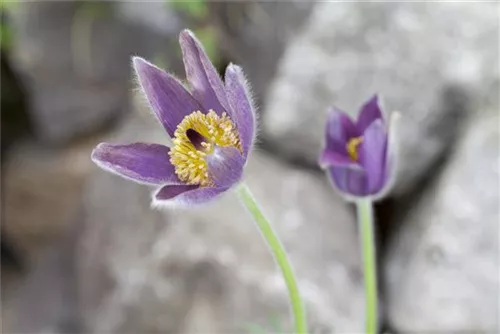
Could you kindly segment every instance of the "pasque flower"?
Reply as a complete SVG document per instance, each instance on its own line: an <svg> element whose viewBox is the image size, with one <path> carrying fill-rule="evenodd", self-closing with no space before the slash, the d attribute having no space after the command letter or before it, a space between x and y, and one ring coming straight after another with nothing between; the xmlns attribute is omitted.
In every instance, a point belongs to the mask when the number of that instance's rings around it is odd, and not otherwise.
<svg viewBox="0 0 500 334"><path fill-rule="evenodd" d="M208 58L201 44L189 30L183 30L179 37L189 89L171 75L139 57L133 57L133 65L143 92L156 116L172 139L173 145L169 147L163 145L150 143L115 144L101 143L92 151L92 160L101 167L128 179L141 183L157 186L157 190L153 196L153 201L194 204L208 201L227 190L240 181L255 135L255 116L248 86L241 68L231 63L226 69L224 83Z"/></svg>
<svg viewBox="0 0 500 334"><path fill-rule="evenodd" d="M125 145L104 143L99 144L92 153L92 160L101 167L119 175L137 182L153 185L158 188L153 195L153 204L171 203L192 204L202 203L210 200L237 184L236 191L241 201L251 214L276 260L288 289L294 318L296 334L303 334L307 332L306 315L296 279L284 248L273 228L260 209L250 190L240 179L255 137L255 115L248 86L241 69L235 65L228 65L223 83L200 43L189 30L184 30L180 35L180 41L189 89L185 87L174 77L139 57L133 58L133 64L141 87L152 109L172 140L173 145L169 147L157 144L135 143Z"/></svg>
<svg viewBox="0 0 500 334"><path fill-rule="evenodd" d="M320 165L325 168L334 185L340 192L348 197L376 197L381 195L387 187L390 175L392 162L391 153L389 149L388 128L379 104L379 98L375 94L361 109L358 118L354 121L342 111L334 107L330 111L326 127L325 146L321 153L319 161Z"/></svg>
<svg viewBox="0 0 500 334"><path fill-rule="evenodd" d="M330 111L326 126L326 144L320 155L319 164L326 169L334 185L346 199L354 201L357 209L363 262L365 290L365 333L372 334L378 333L377 284L374 230L373 200L382 197L389 187L393 165L392 148L394 135L393 126L389 137L389 128L382 113L379 103L379 99L376 95L363 105L355 122L339 109L333 107ZM391 116L398 116L394 112Z"/></svg>

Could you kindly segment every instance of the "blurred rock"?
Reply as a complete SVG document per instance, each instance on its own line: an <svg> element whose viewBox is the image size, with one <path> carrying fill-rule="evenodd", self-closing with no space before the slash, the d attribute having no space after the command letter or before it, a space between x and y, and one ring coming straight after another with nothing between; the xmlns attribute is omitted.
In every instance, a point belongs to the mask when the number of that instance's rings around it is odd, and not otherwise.
<svg viewBox="0 0 500 334"><path fill-rule="evenodd" d="M46 249L40 250L34 257L32 265L28 271L14 280L4 282L4 271L2 271L2 286L5 290L2 296L2 330L6 333L81 333L81 325L77 308L76 291L76 278L74 274L74 249L75 239L78 234L75 229L79 226L73 223L59 240L55 241Z"/></svg>
<svg viewBox="0 0 500 334"><path fill-rule="evenodd" d="M5 154L10 146L25 135L29 133L30 129L30 124L26 106L26 98L20 82L13 72L3 52L0 56L1 64L0 71L1 93L0 91L1 111L1 155Z"/></svg>
<svg viewBox="0 0 500 334"><path fill-rule="evenodd" d="M131 73L130 56L137 54L147 58L153 58L170 37L177 39L177 34L166 36L161 34L155 29L149 29L143 24L136 24L132 21L119 18L115 3L111 2L72 1L70 2L25 2L13 7L10 12L13 26L16 36L10 59L25 82L29 96L30 113L34 123L36 135L45 142L58 144L66 142L80 135L95 131L121 115L128 103L128 93ZM151 6L143 3L144 11ZM156 5L151 8L156 11Z"/></svg>
<svg viewBox="0 0 500 334"><path fill-rule="evenodd" d="M499 332L499 256L499 169L499 144L500 138L498 104L488 110L484 110L479 119L472 122L451 160L442 173L437 183L427 190L418 204L409 214L389 249L386 270L386 283L389 321L398 332L489 333Z"/></svg>
<svg viewBox="0 0 500 334"><path fill-rule="evenodd" d="M3 50L0 50L0 184L2 184L4 158L7 150L10 145L29 131L29 123L26 111L26 104L24 100L24 96L19 82L12 72L7 59L7 56ZM20 261L15 247L12 243L10 239L6 237L3 231L3 223L4 217L0 213L0 276L4 273L3 269L21 269ZM0 186L0 203L2 202L3 190Z"/></svg>
<svg viewBox="0 0 500 334"><path fill-rule="evenodd" d="M263 2L250 1L246 2L208 2L210 13L221 41L221 47L227 54L229 61L242 65L252 85L254 95L261 104L271 81L275 74L278 64L286 45L295 35L305 22L314 6L314 2L296 1L281 2L277 1Z"/></svg>
<svg viewBox="0 0 500 334"><path fill-rule="evenodd" d="M244 332L245 325L251 323L266 326L275 315L290 329L286 289L275 264L249 215L230 192L207 206L189 209L151 210L150 205L150 189L96 169L95 174L89 181L84 208L85 227L82 235L78 261L82 309L88 332L185 333L203 332L222 333ZM260 152L256 152L251 159L247 173L249 185L273 222L289 253L297 272L311 322L311 331L330 332L334 327L337 332L360 332L362 327L363 298L355 222L351 212L324 180L287 166ZM111 142L165 142L165 133L152 123L133 120Z"/></svg>
<svg viewBox="0 0 500 334"><path fill-rule="evenodd" d="M398 124L399 168L395 193L410 191L453 143L465 115L481 105L493 82L498 76L498 46L499 34L498 5L491 3L380 3L352 2L348 3L318 3L305 26L288 46L274 82L267 96L263 119L263 137L290 157L301 159L315 165L323 142L324 125L328 107L334 104L354 116L363 102L377 92L384 97L386 111L400 110L402 116Z"/></svg>
<svg viewBox="0 0 500 334"><path fill-rule="evenodd" d="M28 141L13 146L2 168L2 228L13 245L23 253L29 262L41 249L62 237L79 207L81 192L84 180L93 166L89 158L91 148L95 145L96 138L84 142L76 143L72 146L61 150L48 148L36 143Z"/></svg>
<svg viewBox="0 0 500 334"><path fill-rule="evenodd" d="M96 138L61 149L48 148L30 141L14 144L4 158L2 169L2 315L2 331L9 333L74 333L79 327L76 300L75 278L73 274L74 257L73 250L78 230L77 220L84 180L94 166L89 158L91 148L96 145ZM14 254L14 266L7 267L4 255L4 246Z"/></svg>
<svg viewBox="0 0 500 334"><path fill-rule="evenodd" d="M126 1L116 3L118 13L126 20L142 25L164 36L176 36L179 32L181 25L180 19L176 15L174 11L168 9L167 2L150 2L145 4L144 2L124 2Z"/></svg>

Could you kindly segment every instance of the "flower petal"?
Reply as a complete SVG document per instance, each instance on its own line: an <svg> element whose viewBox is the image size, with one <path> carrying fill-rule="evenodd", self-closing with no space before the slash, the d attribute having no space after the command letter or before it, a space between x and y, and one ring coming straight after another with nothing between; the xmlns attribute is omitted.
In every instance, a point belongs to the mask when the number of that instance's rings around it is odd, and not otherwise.
<svg viewBox="0 0 500 334"><path fill-rule="evenodd" d="M365 171L358 165L354 164L349 165L335 165L329 168L328 173L334 185L343 195L347 195L349 197L358 196L364 196L368 195L367 188L367 179Z"/></svg>
<svg viewBox="0 0 500 334"><path fill-rule="evenodd" d="M319 164L321 168L329 167L333 165L341 165L339 166L345 165L349 165L353 164L353 160L349 157L338 153L328 149L324 149L321 153L319 160Z"/></svg>
<svg viewBox="0 0 500 334"><path fill-rule="evenodd" d="M206 187L200 187L196 185L166 185L158 190L154 195L153 200L153 206L157 205L168 204L193 205L205 203L213 199L223 192L227 190L227 188Z"/></svg>
<svg viewBox="0 0 500 334"><path fill-rule="evenodd" d="M105 143L101 143L92 152L91 159L100 167L113 173L140 183L159 185L164 184L177 184L181 183L175 173L174 166L170 163L168 154L170 149L165 146L157 144L135 143L127 145L116 145Z"/></svg>
<svg viewBox="0 0 500 334"><path fill-rule="evenodd" d="M242 176L245 160L238 149L231 147L222 147L216 146L212 154L208 155L206 159L210 179L214 182L217 187L224 187L228 188L240 180Z"/></svg>
<svg viewBox="0 0 500 334"><path fill-rule="evenodd" d="M171 137L172 137L178 124L182 121L185 116L197 110L202 110L201 106L177 80L166 72L160 69L154 65L139 57L133 57L133 64L143 91L156 115Z"/></svg>
<svg viewBox="0 0 500 334"><path fill-rule="evenodd" d="M233 120L236 124L240 137L244 156L247 157L254 140L256 131L255 130L256 125L255 118L255 110L253 107L252 100L248 84L240 67L233 64L231 64L226 68L225 77L226 91L229 104L232 110L232 116Z"/></svg>
<svg viewBox="0 0 500 334"><path fill-rule="evenodd" d="M379 99L377 95L374 95L370 100L363 105L359 114L356 124L357 129L362 133L377 119L383 119L382 113L379 104Z"/></svg>
<svg viewBox="0 0 500 334"><path fill-rule="evenodd" d="M183 59L187 78L192 88L192 95L205 107L206 111L213 109L219 116L224 112L230 112L225 92L224 85L218 73L206 54L202 45L192 33L190 30L183 30L180 34L179 41L183 55Z"/></svg>
<svg viewBox="0 0 500 334"><path fill-rule="evenodd" d="M387 158L387 134L385 126L382 120L378 119L369 126L364 133L363 137L364 139L359 148L359 159L367 174L367 184L369 194L374 194L380 191L384 184L387 178L386 166Z"/></svg>
<svg viewBox="0 0 500 334"><path fill-rule="evenodd" d="M330 110L326 126L326 148L331 151L335 152L341 155L348 156L346 148L348 140L361 135L358 131L350 118L342 111L333 106Z"/></svg>
<svg viewBox="0 0 500 334"><path fill-rule="evenodd" d="M398 152L397 139L398 121L400 117L400 112L392 112L388 118L389 122L388 123L387 136L386 159L384 163L384 170L385 174L382 181L382 187L374 198L377 199L381 198L387 195L387 194L395 183L395 173L397 161L397 150Z"/></svg>

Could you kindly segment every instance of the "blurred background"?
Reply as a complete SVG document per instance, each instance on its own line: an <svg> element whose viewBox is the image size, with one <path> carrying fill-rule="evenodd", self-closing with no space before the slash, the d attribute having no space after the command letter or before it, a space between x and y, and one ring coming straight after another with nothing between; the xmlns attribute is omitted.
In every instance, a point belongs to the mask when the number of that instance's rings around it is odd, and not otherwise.
<svg viewBox="0 0 500 334"><path fill-rule="evenodd" d="M402 114L397 130L399 160L394 191L376 206L381 321L383 333L493 333L499 331L499 3L461 2L391 3L359 2L193 2L139 2L69 1L1 2L1 254L2 330L6 333L290 333L286 288L252 221L230 192L211 205L190 210L150 210L150 190L100 170L89 159L92 148L99 142L166 142L166 134L138 97L130 61L132 54L141 56L184 78L177 33L187 27L198 36L221 73L230 61L242 65L251 83L260 116L260 138L246 173L247 182L278 231L296 269L313 333L360 333L363 327L363 284L354 211L333 190L315 161L322 146L327 107L334 104L355 116L361 104L375 93L383 95L386 112L397 110Z"/></svg>

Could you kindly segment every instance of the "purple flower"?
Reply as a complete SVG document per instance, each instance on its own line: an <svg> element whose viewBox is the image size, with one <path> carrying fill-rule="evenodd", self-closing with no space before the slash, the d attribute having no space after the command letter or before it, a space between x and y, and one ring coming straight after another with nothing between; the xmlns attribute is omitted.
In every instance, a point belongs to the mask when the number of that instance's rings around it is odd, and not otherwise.
<svg viewBox="0 0 500 334"><path fill-rule="evenodd" d="M102 168L136 182L153 185L158 188L153 196L153 203L168 203L193 204L202 203L214 198L237 183L240 179L255 137L255 116L248 86L241 68L232 64L226 68L224 83L207 56L201 44L189 30L183 30L180 35L180 41L189 89L182 85L176 78L141 58L133 57L133 65L138 77L141 88L154 112L173 142L172 147L155 144L135 143L124 145L101 143L92 151L92 160Z"/></svg>
<svg viewBox="0 0 500 334"><path fill-rule="evenodd" d="M325 168L335 187L346 197L379 197L387 188L392 165L391 152L389 152L388 128L381 111L378 97L374 96L362 107L357 120L353 121L343 111L333 107L330 112L326 128L326 143L319 160L320 165Z"/></svg>

